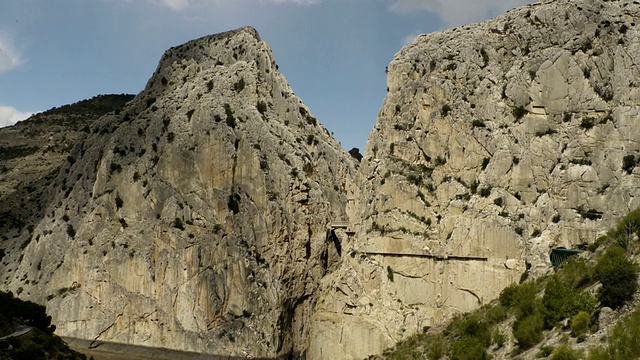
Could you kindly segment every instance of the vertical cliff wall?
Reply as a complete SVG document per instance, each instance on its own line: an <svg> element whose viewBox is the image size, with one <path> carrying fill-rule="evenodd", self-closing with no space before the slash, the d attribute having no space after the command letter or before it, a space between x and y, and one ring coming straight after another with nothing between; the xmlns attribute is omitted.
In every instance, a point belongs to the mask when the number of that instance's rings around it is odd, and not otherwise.
<svg viewBox="0 0 640 360"><path fill-rule="evenodd" d="M368 142L362 168L364 180L356 234L346 248L341 268L323 281L325 295L315 314L311 350L312 358L364 358L427 326L437 326L456 313L472 310L495 298L505 286L518 281L528 266L532 275L549 271L548 251L557 246L571 247L592 242L618 218L639 205L638 179L640 91L638 32L639 5L630 1L579 1L557 0L522 7L490 21L421 36L398 53L388 68L388 94Z"/></svg>

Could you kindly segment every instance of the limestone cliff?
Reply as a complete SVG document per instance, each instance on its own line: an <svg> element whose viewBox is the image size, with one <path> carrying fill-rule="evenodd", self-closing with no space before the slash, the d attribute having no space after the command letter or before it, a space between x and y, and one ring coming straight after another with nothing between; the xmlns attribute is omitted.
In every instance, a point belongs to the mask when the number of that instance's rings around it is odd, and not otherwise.
<svg viewBox="0 0 640 360"><path fill-rule="evenodd" d="M120 111L103 116L75 146L58 174L42 219L34 226L7 288L37 302L45 303L57 326L57 334L65 336L237 356L272 357L303 353L320 281L338 260L341 250L338 240L328 240L327 231L333 221L348 221L346 187L351 186L354 170L353 161L311 114L278 71L270 49L251 27L202 38L166 51L145 90Z"/></svg>
<svg viewBox="0 0 640 360"><path fill-rule="evenodd" d="M312 358L361 358L377 352L425 326L437 326L455 313L472 310L495 298L505 286L518 281L528 266L533 276L549 270L548 254L551 248L591 243L618 218L640 204L638 185L640 90L638 21L640 5L631 1L553 0L516 9L491 21L421 36L398 53L388 68L388 94L368 142L362 166L364 180L355 237L346 246L340 268L322 281L324 294L314 316L310 353Z"/></svg>
<svg viewBox="0 0 640 360"><path fill-rule="evenodd" d="M0 205L0 283L8 284L18 263L22 251L29 242L35 225L42 217L50 200L47 192L74 146L83 133L90 131L90 126L102 116L109 112L116 111L133 98L133 95L101 95L69 105L51 109L33 116L10 127L0 128Z"/></svg>
<svg viewBox="0 0 640 360"><path fill-rule="evenodd" d="M269 48L251 27L202 38L167 51L144 91L123 107L71 134L67 142L51 136L56 152L29 182L19 183L33 161L5 161L0 186L3 201L10 196L17 206L3 217L2 288L47 305L60 335L235 356L260 357L299 356L311 359L361 358L378 352L426 326L438 326L458 312L473 310L495 298L503 288L526 274L534 276L549 271L548 252L555 246L576 246L593 241L619 217L639 205L640 135L636 123L640 115L640 52L636 20L640 14L639 5L631 1L552 0L516 9L493 20L420 37L397 54L388 68L388 93L359 168L295 95L279 72ZM29 221L19 224L23 198Z"/></svg>

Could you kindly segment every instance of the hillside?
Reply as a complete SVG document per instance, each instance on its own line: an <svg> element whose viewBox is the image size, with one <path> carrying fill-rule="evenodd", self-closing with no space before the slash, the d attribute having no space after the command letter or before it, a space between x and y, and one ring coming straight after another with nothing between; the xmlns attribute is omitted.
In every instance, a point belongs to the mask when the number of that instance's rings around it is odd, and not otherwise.
<svg viewBox="0 0 640 360"><path fill-rule="evenodd" d="M28 119L10 127L0 128L0 201L3 205L0 209L0 260L7 255L0 267L0 282L8 284L12 271L18 265L16 261L20 255L36 223L42 219L44 211L50 200L50 189L62 165L66 160L75 144L89 131L89 126L107 113L118 111L128 101L132 99L133 95L101 95L87 100L53 109L34 115Z"/></svg>
<svg viewBox="0 0 640 360"><path fill-rule="evenodd" d="M589 246L589 251L571 257L551 274L512 285L503 290L498 299L475 311L455 317L445 328L434 329L424 328L422 334L415 335L387 350L376 359L519 359L548 358L552 360L576 360L581 359L598 360L637 359L640 353L636 339L640 334L640 299L637 294L639 266L637 262L639 254L640 209L637 209L618 221L617 225Z"/></svg>
<svg viewBox="0 0 640 360"><path fill-rule="evenodd" d="M43 306L16 298L10 293L0 292L0 360L41 360L62 358L71 360L80 359L86 360L86 356L71 350L60 338L53 334L56 325L51 325L51 317L47 315Z"/></svg>

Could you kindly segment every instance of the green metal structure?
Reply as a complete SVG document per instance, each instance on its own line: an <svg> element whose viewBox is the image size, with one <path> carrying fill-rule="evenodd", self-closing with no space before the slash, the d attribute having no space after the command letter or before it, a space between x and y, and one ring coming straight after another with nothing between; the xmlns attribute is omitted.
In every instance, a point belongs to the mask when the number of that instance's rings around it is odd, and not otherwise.
<svg viewBox="0 0 640 360"><path fill-rule="evenodd" d="M584 252L584 250L574 249L567 249L563 247L558 247L560 248L553 249L550 255L550 260L555 269L570 257L577 254Z"/></svg>

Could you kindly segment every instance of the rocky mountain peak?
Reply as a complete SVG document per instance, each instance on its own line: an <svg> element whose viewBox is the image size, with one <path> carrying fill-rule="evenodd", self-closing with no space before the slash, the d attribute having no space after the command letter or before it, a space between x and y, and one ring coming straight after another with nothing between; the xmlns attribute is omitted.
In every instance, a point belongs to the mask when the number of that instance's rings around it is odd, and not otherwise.
<svg viewBox="0 0 640 360"><path fill-rule="evenodd" d="M7 288L47 305L61 335L92 339L238 356L272 357L303 352L309 329L308 323L321 279L335 267L341 245L326 236L333 220L347 221L347 191L354 173L354 161L318 122L278 72L270 50L251 27L202 38L167 51L144 91L119 111L106 115L91 126L87 135L74 147L58 174L42 219L21 240L24 253Z"/></svg>

